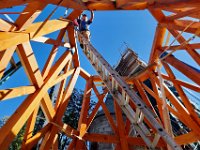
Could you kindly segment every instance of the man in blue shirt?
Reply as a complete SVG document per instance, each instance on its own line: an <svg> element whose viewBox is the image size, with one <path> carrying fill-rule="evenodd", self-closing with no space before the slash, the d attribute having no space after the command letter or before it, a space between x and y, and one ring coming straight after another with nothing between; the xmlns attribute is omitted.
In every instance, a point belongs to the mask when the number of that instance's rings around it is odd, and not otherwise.
<svg viewBox="0 0 200 150"><path fill-rule="evenodd" d="M94 18L94 13L95 12L91 11L91 17L88 21L87 15L86 14L82 14L82 15L81 19L77 19L77 24L79 28L79 30L84 37L89 41L90 41L90 32L89 27L92 22ZM80 36L78 37L80 44L81 48L83 48L83 40Z"/></svg>

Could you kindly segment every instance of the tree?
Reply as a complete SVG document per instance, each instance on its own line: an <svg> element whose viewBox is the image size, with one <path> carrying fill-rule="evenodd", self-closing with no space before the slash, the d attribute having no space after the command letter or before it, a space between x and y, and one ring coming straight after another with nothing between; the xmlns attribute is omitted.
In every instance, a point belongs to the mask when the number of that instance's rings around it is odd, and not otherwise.
<svg viewBox="0 0 200 150"><path fill-rule="evenodd" d="M0 119L0 128L6 123L9 118L9 116L6 116Z"/></svg>
<svg viewBox="0 0 200 150"><path fill-rule="evenodd" d="M24 125L17 135L12 143L10 144L9 149L10 150L20 150L21 148L22 142L24 137L25 129L26 126Z"/></svg>
<svg viewBox="0 0 200 150"><path fill-rule="evenodd" d="M21 148L21 146L23 139L25 131L25 125L24 125L15 138L11 144L10 143L9 150L20 150ZM8 116L1 118L0 121L0 128L6 123L9 118Z"/></svg>

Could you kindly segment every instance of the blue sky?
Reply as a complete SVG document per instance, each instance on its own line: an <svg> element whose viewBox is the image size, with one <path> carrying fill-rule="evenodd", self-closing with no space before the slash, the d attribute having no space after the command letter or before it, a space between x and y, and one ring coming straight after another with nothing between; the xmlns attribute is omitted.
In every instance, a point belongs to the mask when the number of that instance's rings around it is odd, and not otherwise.
<svg viewBox="0 0 200 150"><path fill-rule="evenodd" d="M110 12L104 11L95 12L95 17L93 22L90 28L92 36L91 41L96 49L98 50L111 65L116 65L116 64L120 58L120 52L123 52L124 48L124 42L138 54L140 58L147 62L149 58L154 36L157 23L148 11L114 11ZM52 47L51 45L43 44L35 42L31 42L37 60L41 71L45 62ZM24 71L22 67L21 69L14 74L7 82L0 86L0 89L15 87L25 85L30 85ZM23 100L26 96L17 98L0 102L0 118L4 116L8 116L12 114ZM83 68L92 74L96 74L94 70L80 49L79 49L81 65ZM55 7L50 4L36 20L36 22L44 20L50 13L53 9ZM192 62L188 56L183 53L178 52L176 55L184 60L188 60L188 64L189 63L196 67L200 67L196 63ZM59 8L56 12L51 19L59 18L64 15L65 8ZM80 78L76 86L79 89L83 87L85 82ZM58 55L59 57L65 50L64 48L60 48ZM56 38L57 32L48 35L49 37ZM14 7L13 10L19 11L24 7ZM18 15L10 15L14 21ZM91 13L85 12L89 15ZM2 14L0 17L3 17Z"/></svg>

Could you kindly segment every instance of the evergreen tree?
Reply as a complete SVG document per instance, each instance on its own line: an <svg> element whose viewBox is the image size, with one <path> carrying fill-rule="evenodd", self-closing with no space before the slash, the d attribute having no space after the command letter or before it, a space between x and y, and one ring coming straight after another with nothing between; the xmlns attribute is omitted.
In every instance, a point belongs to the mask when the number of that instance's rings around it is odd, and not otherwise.
<svg viewBox="0 0 200 150"><path fill-rule="evenodd" d="M10 143L9 150L20 150L21 148L21 146L23 139L25 131L25 125L24 125L15 138L11 144ZM6 123L9 118L8 116L1 118L0 121L0 128Z"/></svg>

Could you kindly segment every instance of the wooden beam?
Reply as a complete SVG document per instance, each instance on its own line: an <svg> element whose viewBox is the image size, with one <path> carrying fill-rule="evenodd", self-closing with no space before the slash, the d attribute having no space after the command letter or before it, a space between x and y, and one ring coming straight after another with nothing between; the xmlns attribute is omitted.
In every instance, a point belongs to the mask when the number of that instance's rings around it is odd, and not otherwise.
<svg viewBox="0 0 200 150"><path fill-rule="evenodd" d="M52 150L58 150L58 145L59 147L58 143L59 145L58 140L57 138L55 142L55 143L52 144Z"/></svg>
<svg viewBox="0 0 200 150"><path fill-rule="evenodd" d="M2 19L0 19L0 23L1 27L0 26L0 31L5 31L3 32L7 31L11 31L16 29L16 26L12 23Z"/></svg>
<svg viewBox="0 0 200 150"><path fill-rule="evenodd" d="M163 85L165 90L166 98L169 99L169 100L176 110L178 112L185 117L181 118L184 120L181 120L180 117L181 119L180 115L178 118L188 126L189 128L193 130L198 131L197 133L200 133L199 130L200 132L200 127L199 125L193 117L191 117L190 113L186 108L180 101L172 92L166 85ZM157 77L154 77L155 81L158 86L160 86L160 85L159 81ZM152 75L155 76L155 75L156 74Z"/></svg>
<svg viewBox="0 0 200 150"><path fill-rule="evenodd" d="M169 22L169 21L162 22L161 25L162 26L169 29L174 30L182 31L187 32L193 34L195 34L198 30L200 26L200 23L195 21L189 20L176 20L172 21ZM200 36L198 33L197 36Z"/></svg>
<svg viewBox="0 0 200 150"><path fill-rule="evenodd" d="M107 118L110 125L114 133L118 133L117 130L117 128L113 119L106 105L104 104L106 103L102 103L101 105L106 117Z"/></svg>
<svg viewBox="0 0 200 150"><path fill-rule="evenodd" d="M158 8L162 9L169 8L176 8L195 7L200 6L200 4L198 1L192 0L188 1L184 0L171 0L165 1L167 0L157 1L155 2L151 0L127 0L127 3L131 2L130 3L129 5L138 4L146 4L145 7L141 7L141 9L151 8ZM78 10L85 10L89 9L100 10L113 10L120 9L121 11L121 7L115 7L114 3L113 3L109 1L93 1L89 3L85 3L81 2L81 3L71 0L67 0L62 3L61 6L70 8ZM1 7L0 8L5 8L13 6L21 5L29 2L33 2L35 0L2 0L0 4ZM48 3L56 5L59 3L59 0L44 0L40 3ZM139 9L138 7L134 7L131 9L135 10Z"/></svg>
<svg viewBox="0 0 200 150"><path fill-rule="evenodd" d="M39 109L39 105L38 105L33 112L27 121L25 131L23 138L22 144L21 147L23 149L25 149L26 141L32 137L33 136L33 132L34 130L37 117Z"/></svg>
<svg viewBox="0 0 200 150"><path fill-rule="evenodd" d="M149 11L156 20L159 24L160 23L164 21L166 17L165 16L161 9L156 9L150 8L148 9Z"/></svg>
<svg viewBox="0 0 200 150"><path fill-rule="evenodd" d="M43 70L43 78L45 78L56 56L58 48L59 45L55 45L52 49L52 50L46 63ZM68 30L68 34L70 41L71 39L70 43L71 47L75 47L76 49L76 43L75 45L76 41L74 35L74 29L72 30ZM57 42L60 43L62 42L63 36L65 36L67 28L65 28L61 30L57 38ZM67 18L68 20L70 19L74 20L79 14L80 16L81 11L78 11L76 10L72 12ZM76 50L76 51L74 55L73 56L73 61L75 56L76 58L75 67L81 66L79 65L79 61L77 49ZM78 63L77 61L78 59Z"/></svg>
<svg viewBox="0 0 200 150"><path fill-rule="evenodd" d="M88 9L93 10L115 10L116 8L114 4L110 2L111 3L103 3L99 2L101 3L91 3L87 5Z"/></svg>
<svg viewBox="0 0 200 150"><path fill-rule="evenodd" d="M72 48L71 47L70 43L66 42L59 42L56 40L46 37L36 37L38 38L33 38L32 41L37 42L39 42L47 44L56 45L68 48Z"/></svg>
<svg viewBox="0 0 200 150"><path fill-rule="evenodd" d="M173 8L167 7L163 9L163 10L177 14L180 13L185 12L189 10L190 10L192 9L188 7L182 8ZM193 13L195 14L191 13L193 14L189 14L186 16L198 19L200 19L199 15L200 13Z"/></svg>
<svg viewBox="0 0 200 150"><path fill-rule="evenodd" d="M45 135L43 139L42 140L41 144L40 145L40 150L44 150L45 145L49 144L47 145L52 146L52 143L48 143L48 139L50 136L51 132L49 130ZM56 135L55 134L55 136L56 136Z"/></svg>
<svg viewBox="0 0 200 150"><path fill-rule="evenodd" d="M87 140L92 142L96 142L111 143L118 143L119 142L119 138L113 135L98 134L92 133L86 133L84 137L82 138L85 140Z"/></svg>
<svg viewBox="0 0 200 150"><path fill-rule="evenodd" d="M169 80L178 84L185 87L200 93L200 87L196 85L190 83L177 79L173 79L168 76L164 74L162 74L162 77L167 80Z"/></svg>
<svg viewBox="0 0 200 150"><path fill-rule="evenodd" d="M141 137L127 137L127 140L130 145L147 146L146 145L146 144ZM166 147L166 145L163 140L159 140L157 147ZM151 140L154 140L152 139L154 138L150 137Z"/></svg>
<svg viewBox="0 0 200 150"><path fill-rule="evenodd" d="M69 61L64 70L62 75L59 75L64 77L64 80L62 80L59 86L59 90L57 94L57 97L54 109L57 111L57 110L62 102L62 98L64 93L64 89L67 81L68 76L64 76L64 75L69 73L70 71L70 75L72 75L75 70L74 69L69 71L69 70L68 71L70 64L71 66L71 61Z"/></svg>
<svg viewBox="0 0 200 150"><path fill-rule="evenodd" d="M45 64L43 69L42 74L43 79L45 79L48 74L53 63L55 58L58 51L58 49L59 45L54 45ZM59 35L58 33L57 40L55 40L59 43L61 43L61 42L66 31L66 28L65 28L61 30L60 29Z"/></svg>
<svg viewBox="0 0 200 150"><path fill-rule="evenodd" d="M87 125L88 118L88 114L90 102L90 98L92 90L93 85L92 78L91 78L88 80L87 81L84 93L82 105L81 109L80 116L78 124L78 131L80 131L79 137L80 135L81 139L87 131L88 127L87 128L88 123Z"/></svg>
<svg viewBox="0 0 200 150"><path fill-rule="evenodd" d="M155 117L158 122L162 123L156 112L154 107L152 105L147 95L145 90L143 88L141 82L137 81L139 80L134 80L135 85L138 91L141 96L142 100L144 100L145 103L148 107L154 114ZM147 121L146 122L150 128L153 128L151 124Z"/></svg>
<svg viewBox="0 0 200 150"><path fill-rule="evenodd" d="M98 110L103 102L104 96L106 95L100 95L98 99L98 101L96 105L92 111L88 119L88 123L87 123L88 125L89 127L95 117L98 111Z"/></svg>
<svg viewBox="0 0 200 150"><path fill-rule="evenodd" d="M184 47L187 51L188 53L194 60L199 66L200 64L200 55L196 50L191 48L189 45L185 45ZM179 35L178 31L174 30L169 30L171 34L175 37L177 37ZM177 40L180 44L185 42L186 41L182 35L180 35L180 36ZM200 26L200 23L199 24Z"/></svg>
<svg viewBox="0 0 200 150"><path fill-rule="evenodd" d="M118 135L120 139L120 143L121 147L122 150L127 150L129 149L127 140L126 139L126 135L124 121L122 114L122 113L121 109L115 99L114 103L115 113L117 125L118 131Z"/></svg>
<svg viewBox="0 0 200 150"><path fill-rule="evenodd" d="M131 2L127 4L120 6L125 10L143 10L148 8L148 3L146 2L139 2L137 3Z"/></svg>
<svg viewBox="0 0 200 150"><path fill-rule="evenodd" d="M121 8L125 6L126 6L129 1L130 0L117 0L116 2L117 8Z"/></svg>
<svg viewBox="0 0 200 150"><path fill-rule="evenodd" d="M25 141L24 150L29 149L30 149L35 145L36 145L39 140L47 133L51 126L52 125L48 123L45 127L44 127L32 137L26 140L28 141Z"/></svg>
<svg viewBox="0 0 200 150"><path fill-rule="evenodd" d="M35 92L36 91L35 87L31 85L32 86L24 86L13 88L6 89L2 90L0 90L0 101L1 101L13 98L20 96L31 94Z"/></svg>
<svg viewBox="0 0 200 150"><path fill-rule="evenodd" d="M76 68L72 77L70 80L68 85L67 88L64 93L61 102L62 100L62 102L58 108L58 110L54 119L56 123L57 122L59 125L61 122L61 120L64 113L69 102L69 99L72 93L77 80L80 72L80 68ZM55 135L57 134L58 130L56 127L52 127L50 131L50 137L46 137L48 138L46 139L48 143L52 143L53 140ZM44 147L44 149L48 149L52 146L47 144Z"/></svg>
<svg viewBox="0 0 200 150"><path fill-rule="evenodd" d="M184 105L190 113L190 115L193 116L191 117L197 121L195 122L198 122L200 126L200 120L191 103L187 96L183 90L181 86L174 82L173 81L173 85L178 93L181 99L184 104ZM176 78L173 72L169 66L168 64L164 63L163 64L163 65L165 69L169 76L170 77L174 79Z"/></svg>
<svg viewBox="0 0 200 150"><path fill-rule="evenodd" d="M71 142L68 147L68 150L74 150L77 139L78 138L73 138Z"/></svg>
<svg viewBox="0 0 200 150"><path fill-rule="evenodd" d="M25 43L20 45L19 44L17 52L24 67L27 75L29 78L29 82L30 80L31 84L35 85L36 88L41 88L44 83L42 76L40 71L35 57L33 53L33 51L31 47L30 43ZM44 96L44 97L41 102L42 110L43 108L44 113L49 120L51 120L53 117L55 112L53 108L52 103L48 94L46 93Z"/></svg>
<svg viewBox="0 0 200 150"><path fill-rule="evenodd" d="M170 56L167 57L163 60L167 63L171 65L176 68L176 69L182 73L194 82L198 84L196 85L200 85L200 79L199 72L197 71L185 64L181 61L179 60L175 57L170 55Z"/></svg>
<svg viewBox="0 0 200 150"><path fill-rule="evenodd" d="M191 9L186 11L180 12L174 15L166 17L167 22L168 21L172 21L173 20L182 18L195 13L198 13L200 10L199 8L193 8Z"/></svg>
<svg viewBox="0 0 200 150"><path fill-rule="evenodd" d="M149 64L153 63L158 57L158 53L157 50L160 49L161 49L162 45L162 44L164 40L166 29L158 25L156 29L156 31L152 47L150 56L149 60Z"/></svg>
<svg viewBox="0 0 200 150"><path fill-rule="evenodd" d="M4 0L0 1L0 6L1 10L3 8L10 8L16 6L25 4L29 2L31 0Z"/></svg>
<svg viewBox="0 0 200 150"><path fill-rule="evenodd" d="M67 136L72 138L73 136L74 138L74 135L78 136L79 132L75 129L70 126L70 125L64 123L61 125L63 130L62 130Z"/></svg>
<svg viewBox="0 0 200 150"><path fill-rule="evenodd" d="M66 80L69 76L73 75L73 74L75 70L76 69L72 69L70 70L69 70L66 72L60 75L53 81L48 85L51 87L55 85L58 84L64 80Z"/></svg>
<svg viewBox="0 0 200 150"><path fill-rule="evenodd" d="M66 28L69 23L69 21L57 20L50 20L46 22L46 23L43 27L37 34L35 34L40 27L42 23L35 23L31 25L25 30L22 32L0 32L0 51L16 45L26 42L33 38L33 35L35 35L34 38L43 36L44 35L48 34L61 29Z"/></svg>
<svg viewBox="0 0 200 150"><path fill-rule="evenodd" d="M152 8L156 8L154 9L158 8L162 9L169 8L185 8L189 7L189 8L193 7L197 7L200 6L200 2L195 0L189 0L191 1L185 0L163 0L159 2L154 4L153 6L152 4Z"/></svg>
<svg viewBox="0 0 200 150"><path fill-rule="evenodd" d="M159 94L157 94L144 84L142 84L144 88L151 96L155 98L158 105L159 113L162 120L163 120L162 117L163 119L162 115L163 117L162 112L162 107L163 103L159 96L157 95ZM183 123L184 121L184 119L182 115L178 112L177 111L177 110L168 105L167 106L168 108L171 113L179 118L179 121L180 119Z"/></svg>
<svg viewBox="0 0 200 150"><path fill-rule="evenodd" d="M180 135L176 137L175 138L175 142L176 140L177 144L181 145L185 145L193 143L199 141L200 137L200 136L196 134L196 131L193 131L182 135Z"/></svg>
<svg viewBox="0 0 200 150"><path fill-rule="evenodd" d="M4 148L2 149L7 149L10 143L14 138L17 134L26 121L30 116L37 106L38 106L48 89L48 83L55 79L55 78L60 72L69 60L71 57L71 55L67 50L60 58L55 64L52 68L47 78L44 82L45 84L40 88L34 93L33 94L28 96L24 102L23 100L23 102L15 112L9 119L5 125L0 130L0 145ZM28 60L26 62L26 66L27 64L26 70L29 70L29 73L34 70L34 73L31 74L37 73L37 66L35 63L36 67L32 66L34 63L34 56L28 53L32 54L32 52L27 43L23 46L28 46L25 52L22 47L19 53L21 53L23 58L25 58L21 60L25 61L25 59L30 59L33 64L30 65ZM54 110L52 106L50 105L46 106L45 107L49 108L44 111L44 113L49 117L52 115L51 119L54 115ZM26 55L30 57L23 57L23 55L27 56Z"/></svg>
<svg viewBox="0 0 200 150"><path fill-rule="evenodd" d="M174 46L170 46L169 49L168 46L166 46L162 47L162 52L164 50L185 50L185 47L184 47L180 45L172 45ZM188 46L192 48L193 49L200 50L200 43L195 43L191 44L186 44L186 46ZM166 48L167 48L167 49L166 49Z"/></svg>
<svg viewBox="0 0 200 150"><path fill-rule="evenodd" d="M43 3L42 3L39 1L34 1L32 2L27 4L26 8L23 10L22 14L18 17L15 23L16 27L17 25L17 30L20 31L25 30L28 26L32 24L33 22L38 16L47 4ZM23 13L24 12L29 12L27 13Z"/></svg>
<svg viewBox="0 0 200 150"><path fill-rule="evenodd" d="M64 7L70 8L74 8L74 10L79 10L80 11L89 9L85 6L87 5L81 1L67 0L68 1L63 1L63 3L61 5Z"/></svg>
<svg viewBox="0 0 200 150"><path fill-rule="evenodd" d="M0 51L0 63L1 61L0 66L0 80L2 78L7 66L12 58L13 55L15 51L16 47L16 46L12 47L11 47L3 51Z"/></svg>
<svg viewBox="0 0 200 150"><path fill-rule="evenodd" d="M82 68L81 68L80 72L80 76L84 78L85 80L89 80L89 79L91 76L87 71ZM93 76L92 77L93 79Z"/></svg>
<svg viewBox="0 0 200 150"><path fill-rule="evenodd" d="M68 28L68 36L71 47L74 48L75 51L73 55L73 61L74 67L80 67L80 63L79 58L78 49L76 44L77 42L75 37L75 33L74 28L73 26L69 27Z"/></svg>

